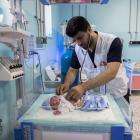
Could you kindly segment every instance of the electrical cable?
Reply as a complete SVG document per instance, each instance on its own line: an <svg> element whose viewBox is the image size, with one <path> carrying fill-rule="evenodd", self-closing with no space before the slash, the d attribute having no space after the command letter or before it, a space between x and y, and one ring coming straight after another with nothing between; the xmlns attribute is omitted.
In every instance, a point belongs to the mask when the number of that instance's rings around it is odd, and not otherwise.
<svg viewBox="0 0 140 140"><path fill-rule="evenodd" d="M72 18L74 15L74 6L73 3L71 9L72 7Z"/></svg>
<svg viewBox="0 0 140 140"><path fill-rule="evenodd" d="M37 57L38 56L39 63L40 65L40 69L41 79L42 83L43 93L45 93L45 90L43 81L42 68L40 59L40 55L38 53Z"/></svg>
<svg viewBox="0 0 140 140"><path fill-rule="evenodd" d="M79 3L79 17L81 12L81 7Z"/></svg>
<svg viewBox="0 0 140 140"><path fill-rule="evenodd" d="M29 55L37 55L39 63L40 68L39 66L40 70L41 82L43 90L43 93L45 93L45 90L43 82L43 78L42 69L40 57L39 53L34 51L29 51Z"/></svg>
<svg viewBox="0 0 140 140"><path fill-rule="evenodd" d="M87 19L87 3L85 6L85 16Z"/></svg>

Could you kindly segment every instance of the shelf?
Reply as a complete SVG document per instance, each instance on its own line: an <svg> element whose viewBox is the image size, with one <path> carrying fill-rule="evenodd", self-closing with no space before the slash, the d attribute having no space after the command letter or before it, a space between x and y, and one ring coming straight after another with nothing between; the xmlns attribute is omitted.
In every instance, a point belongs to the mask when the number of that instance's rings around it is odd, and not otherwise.
<svg viewBox="0 0 140 140"><path fill-rule="evenodd" d="M0 42L9 45L7 44L11 45L16 46L18 40L22 39L23 38L30 37L33 35L31 33L21 30L14 30L10 27L0 27Z"/></svg>
<svg viewBox="0 0 140 140"><path fill-rule="evenodd" d="M0 27L0 37L5 37L13 39L17 39L25 37L30 37L32 34L26 31L20 30L13 30L12 28L8 27Z"/></svg>

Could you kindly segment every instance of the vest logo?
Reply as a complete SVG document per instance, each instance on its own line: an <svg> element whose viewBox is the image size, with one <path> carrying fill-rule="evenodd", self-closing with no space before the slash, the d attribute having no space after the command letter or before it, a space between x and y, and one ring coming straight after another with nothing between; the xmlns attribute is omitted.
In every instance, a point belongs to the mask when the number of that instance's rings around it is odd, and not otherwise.
<svg viewBox="0 0 140 140"><path fill-rule="evenodd" d="M107 64L107 62L103 61L101 61L100 64L100 66L106 66Z"/></svg>

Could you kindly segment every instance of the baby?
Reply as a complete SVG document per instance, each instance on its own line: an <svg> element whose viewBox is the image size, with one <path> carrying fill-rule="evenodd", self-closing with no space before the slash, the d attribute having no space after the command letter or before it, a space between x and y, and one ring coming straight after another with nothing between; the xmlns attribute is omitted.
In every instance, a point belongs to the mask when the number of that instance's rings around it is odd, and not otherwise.
<svg viewBox="0 0 140 140"><path fill-rule="evenodd" d="M52 96L49 101L49 104L52 110L53 110L53 114L58 115L62 113L62 114L67 112L71 112L76 109L80 108L82 104L82 102L78 101L77 103L73 105L72 103L65 99L65 97L60 95L61 96L54 95L56 96Z"/></svg>
<svg viewBox="0 0 140 140"><path fill-rule="evenodd" d="M101 96L99 96L91 94L86 94L84 97L77 102L73 104L67 100L66 100L64 96L60 95L61 96L55 95L51 97L45 101L43 102L42 107L47 110L52 110L54 115L58 115L63 114L65 113L74 111L75 109L79 109L83 111L100 111L108 108L109 106L107 101Z"/></svg>
<svg viewBox="0 0 140 140"><path fill-rule="evenodd" d="M51 96L49 103L52 110L53 110L53 114L55 115L59 115L59 114L73 111L75 109L75 105L74 107L70 102L65 99L66 98L62 96L58 96L56 95L52 97Z"/></svg>

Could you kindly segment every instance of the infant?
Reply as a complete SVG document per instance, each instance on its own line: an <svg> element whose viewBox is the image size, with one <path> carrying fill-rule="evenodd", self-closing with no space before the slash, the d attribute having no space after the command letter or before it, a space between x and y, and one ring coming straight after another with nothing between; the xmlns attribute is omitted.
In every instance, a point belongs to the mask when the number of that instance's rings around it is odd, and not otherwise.
<svg viewBox="0 0 140 140"><path fill-rule="evenodd" d="M91 94L87 94L77 102L73 104L67 100L66 99L64 96L60 95L61 96L55 95L53 96L43 102L42 107L47 110L52 110L54 115L58 115L63 114L65 113L74 111L75 109L79 109L83 111L100 111L105 109L109 107L108 104L108 102L101 96L99 96Z"/></svg>
<svg viewBox="0 0 140 140"><path fill-rule="evenodd" d="M59 114L73 111L75 109L73 105L62 96L58 96L56 95L50 98L50 106L53 111L53 112L55 115L59 115Z"/></svg>

